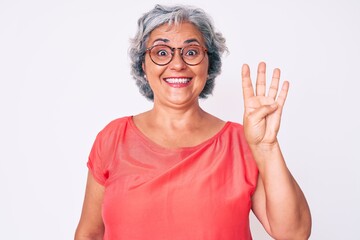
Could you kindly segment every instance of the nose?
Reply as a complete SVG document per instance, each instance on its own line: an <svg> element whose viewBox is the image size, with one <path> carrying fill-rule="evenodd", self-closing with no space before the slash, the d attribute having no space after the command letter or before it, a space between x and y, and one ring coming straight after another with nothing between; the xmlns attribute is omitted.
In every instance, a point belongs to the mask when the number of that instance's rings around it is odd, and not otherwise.
<svg viewBox="0 0 360 240"><path fill-rule="evenodd" d="M169 64L170 69L178 70L182 70L182 69L186 68L187 65L182 58L181 53L181 49L174 49L173 56L173 57Z"/></svg>

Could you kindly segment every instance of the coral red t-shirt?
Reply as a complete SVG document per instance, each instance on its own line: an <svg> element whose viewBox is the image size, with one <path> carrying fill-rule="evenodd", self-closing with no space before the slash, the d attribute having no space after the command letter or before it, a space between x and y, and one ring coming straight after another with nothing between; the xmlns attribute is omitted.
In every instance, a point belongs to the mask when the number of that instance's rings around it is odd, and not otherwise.
<svg viewBox="0 0 360 240"><path fill-rule="evenodd" d="M108 124L97 136L89 157L88 166L95 179L106 188L102 209L103 220L105 225L105 240L199 240L243 240L251 239L249 224L249 213L251 206L251 198L256 186L258 171L254 160L244 137L242 125L228 121L223 128L215 136L196 146L176 149L168 149L160 146L148 139L134 124L131 116L117 119Z"/></svg>

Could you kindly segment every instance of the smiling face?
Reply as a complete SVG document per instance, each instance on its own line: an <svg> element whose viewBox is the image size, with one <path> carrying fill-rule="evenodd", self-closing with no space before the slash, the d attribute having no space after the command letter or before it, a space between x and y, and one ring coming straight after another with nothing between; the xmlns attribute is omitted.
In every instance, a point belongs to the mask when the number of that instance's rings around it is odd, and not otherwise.
<svg viewBox="0 0 360 240"><path fill-rule="evenodd" d="M154 104L163 104L175 107L192 104L198 104L198 98L205 85L208 74L208 67L209 63L207 53L204 58L198 65L193 66L187 65L181 57L180 50L175 50L173 58L167 65L161 66L154 63L151 59L149 53L146 54L143 68L150 85L154 93ZM202 35L199 31L193 24L185 22L177 26L162 25L152 31L147 42L147 48L157 45L165 44L173 48L182 48L191 45L205 46L205 45Z"/></svg>

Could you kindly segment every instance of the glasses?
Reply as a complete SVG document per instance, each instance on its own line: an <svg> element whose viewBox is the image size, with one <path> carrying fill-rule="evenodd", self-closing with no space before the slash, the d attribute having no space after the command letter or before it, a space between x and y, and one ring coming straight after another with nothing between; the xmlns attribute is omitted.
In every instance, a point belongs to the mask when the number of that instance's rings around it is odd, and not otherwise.
<svg viewBox="0 0 360 240"><path fill-rule="evenodd" d="M189 45L182 48L173 48L167 45L155 45L151 47L146 49L146 52L148 52L151 60L156 64L160 66L163 66L169 64L172 60L175 54L176 49L180 50L180 55L182 59L187 65L194 66L200 64L204 58L207 51L208 50L203 47L198 45Z"/></svg>

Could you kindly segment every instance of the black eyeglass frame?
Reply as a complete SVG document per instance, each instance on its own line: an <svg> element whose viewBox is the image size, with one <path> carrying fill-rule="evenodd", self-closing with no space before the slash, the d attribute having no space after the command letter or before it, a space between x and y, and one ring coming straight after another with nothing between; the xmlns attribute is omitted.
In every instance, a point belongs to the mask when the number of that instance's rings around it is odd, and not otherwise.
<svg viewBox="0 0 360 240"><path fill-rule="evenodd" d="M147 54L148 52L150 57L150 58L153 63L159 66L164 66L170 63L173 59L175 54L175 50L180 50L180 54L181 58L186 64L190 66L194 66L198 65L202 62L206 55L208 50L204 47L200 45L188 45L181 48L179 48L171 47L165 44L158 44L160 45L155 45L150 47L145 50ZM183 52L184 48L190 47L193 46L200 47L204 52L203 58L197 63L195 64L191 64L187 63L183 56ZM158 47L159 46L168 47L171 51L171 56L170 60L166 63L162 64L160 64L154 61L151 56L151 51L154 47Z"/></svg>

